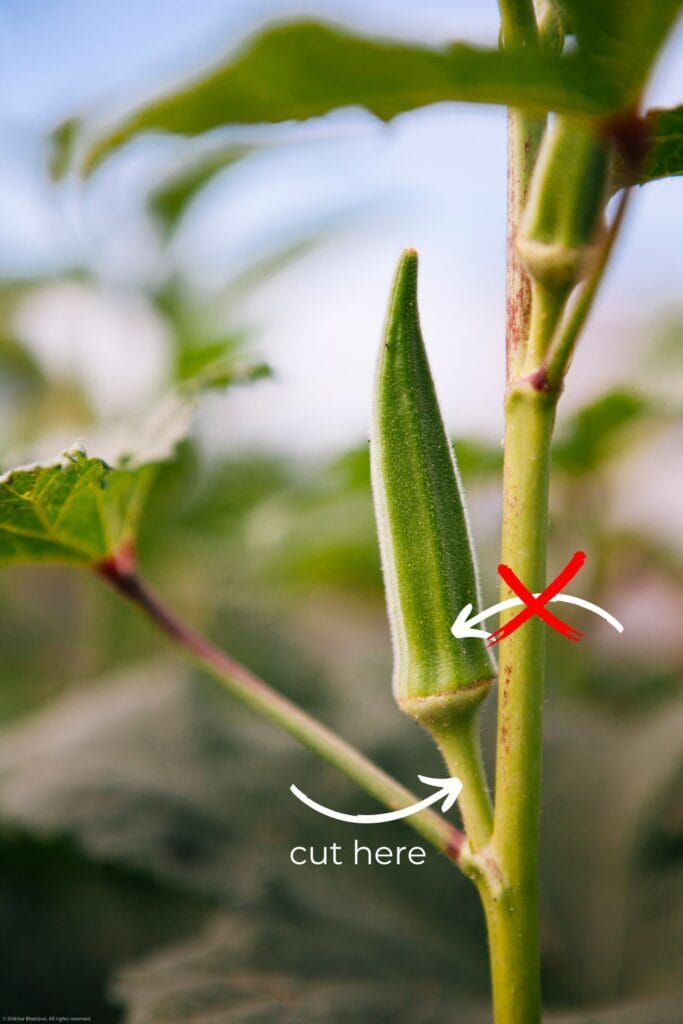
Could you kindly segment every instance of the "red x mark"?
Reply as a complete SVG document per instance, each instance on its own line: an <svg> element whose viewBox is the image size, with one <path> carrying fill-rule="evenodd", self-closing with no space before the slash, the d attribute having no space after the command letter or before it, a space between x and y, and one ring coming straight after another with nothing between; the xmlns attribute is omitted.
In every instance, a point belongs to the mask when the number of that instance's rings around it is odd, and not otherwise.
<svg viewBox="0 0 683 1024"><path fill-rule="evenodd" d="M498 572L502 579L525 604L524 608L503 626L489 636L488 646L492 646L509 636L533 616L537 615L550 626L569 639L578 642L583 634L561 620L544 606L578 573L587 558L584 552L578 550L559 574L538 597L534 596L517 577L510 567L504 564L499 565Z"/></svg>

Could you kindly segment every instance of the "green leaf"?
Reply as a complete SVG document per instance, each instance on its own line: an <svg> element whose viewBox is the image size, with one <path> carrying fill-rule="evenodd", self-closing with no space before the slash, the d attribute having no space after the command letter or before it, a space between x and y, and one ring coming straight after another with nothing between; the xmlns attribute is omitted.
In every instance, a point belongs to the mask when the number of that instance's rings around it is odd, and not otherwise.
<svg viewBox="0 0 683 1024"><path fill-rule="evenodd" d="M683 723L683 703L678 695L649 714L629 717L596 713L566 704L549 717L544 766L544 872L547 882L548 932L554 932L572 956L563 966L566 983L584 1000L602 1000L615 993L673 998L680 990L682 959L680 931L683 920L683 888L672 883L672 868L681 868L680 844L669 865L652 855L652 840L666 823L664 811L669 802L674 823L681 798L681 759L680 736ZM614 1020L631 1020L626 1013ZM671 950L662 958L661 949Z"/></svg>
<svg viewBox="0 0 683 1024"><path fill-rule="evenodd" d="M16 563L60 563L76 565L91 565L101 561L133 541L142 507L152 478L153 470L150 466L134 469L114 469L101 460L88 458L80 449L71 449L57 463L15 469L0 477L0 565Z"/></svg>
<svg viewBox="0 0 683 1024"><path fill-rule="evenodd" d="M173 457L177 446L189 430L200 390L224 384L211 371L205 371L204 375L191 381L183 389L168 394L139 419L112 425L89 433L89 442L100 457L89 458L80 442L49 462L37 462L8 470L0 479L0 564L52 563L93 566L135 540L140 516L158 464Z"/></svg>
<svg viewBox="0 0 683 1024"><path fill-rule="evenodd" d="M638 177L638 183L642 184L659 179L683 174L683 105L673 109L653 109L647 113L646 118L651 145Z"/></svg>
<svg viewBox="0 0 683 1024"><path fill-rule="evenodd" d="M599 116L620 108L630 99L630 83L608 76L580 54L557 55L539 50L488 50L456 43L441 49L355 35L339 28L307 21L270 26L215 68L187 85L143 106L109 131L98 136L84 149L83 168L89 174L105 157L140 132L152 131L196 135L228 124L274 122L312 118L341 107L362 106L385 121L409 109L444 101L495 103Z"/></svg>
<svg viewBox="0 0 683 1024"><path fill-rule="evenodd" d="M593 64L603 70L606 79L613 79L620 83L625 96L633 97L641 90L651 66L664 40L681 12L682 0L649 0L645 2L617 0L558 0L558 4L566 19L568 28L575 36L581 53Z"/></svg>
<svg viewBox="0 0 683 1024"><path fill-rule="evenodd" d="M614 194L621 189L635 184L642 185L669 177L680 176L683 172L683 106L670 109L652 109L639 121L633 123L638 134L634 139L636 148L633 155L635 160L629 158L628 152L624 154L616 153L611 182L611 190ZM644 155L637 155L640 148L644 148Z"/></svg>

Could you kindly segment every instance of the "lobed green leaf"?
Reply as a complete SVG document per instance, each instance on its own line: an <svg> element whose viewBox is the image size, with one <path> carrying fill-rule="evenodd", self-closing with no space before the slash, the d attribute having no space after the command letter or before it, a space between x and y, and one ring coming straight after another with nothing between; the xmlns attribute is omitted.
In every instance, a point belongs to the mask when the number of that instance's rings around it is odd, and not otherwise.
<svg viewBox="0 0 683 1024"><path fill-rule="evenodd" d="M124 545L133 541L142 508L153 474L153 466L114 469L101 460L89 458L78 449L73 449L53 465L40 465L12 470L0 478L0 566L15 563L59 563L85 566L95 564L112 555Z"/></svg>

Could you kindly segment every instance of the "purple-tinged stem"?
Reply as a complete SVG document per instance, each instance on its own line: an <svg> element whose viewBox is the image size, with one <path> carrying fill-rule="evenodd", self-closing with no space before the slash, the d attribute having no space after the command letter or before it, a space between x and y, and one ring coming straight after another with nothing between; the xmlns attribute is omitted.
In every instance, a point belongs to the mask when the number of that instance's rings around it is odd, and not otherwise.
<svg viewBox="0 0 683 1024"><path fill-rule="evenodd" d="M183 622L139 576L133 550L127 547L96 566L97 574L114 588L118 593L137 607L184 653L213 675L231 694L253 710L290 734L311 750L339 769L377 800L391 810L403 808L417 802L417 797L335 733L275 690L244 666L217 647L204 635ZM478 874L477 864L470 860L465 835L438 814L428 809L406 818L407 823L438 850L469 874Z"/></svg>

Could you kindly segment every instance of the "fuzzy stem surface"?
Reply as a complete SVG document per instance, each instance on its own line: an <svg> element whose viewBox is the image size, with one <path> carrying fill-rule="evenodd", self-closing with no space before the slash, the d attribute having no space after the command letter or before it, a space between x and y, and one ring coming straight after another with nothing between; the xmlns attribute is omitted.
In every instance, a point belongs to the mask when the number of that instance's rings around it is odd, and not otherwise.
<svg viewBox="0 0 683 1024"><path fill-rule="evenodd" d="M479 733L479 709L477 708L447 732L433 732L451 775L462 780L463 786L458 802L469 845L476 854L490 842L493 826L493 809L481 753L481 745Z"/></svg>
<svg viewBox="0 0 683 1024"><path fill-rule="evenodd" d="M509 376L517 376L524 353L524 346L528 333L531 304L531 297L529 277L518 256L515 243L519 222L524 206L536 156L545 125L545 118L520 110L510 109L508 113L507 130L508 161L507 166L507 267L506 290L506 356ZM502 46L519 48L537 44L538 32L532 0L499 0Z"/></svg>
<svg viewBox="0 0 683 1024"><path fill-rule="evenodd" d="M545 652L545 625L536 615L500 644L495 816L492 849L503 875L503 895L498 901L485 903L490 932L495 1018L497 1024L534 1024L540 1020L539 881L539 839L542 749L542 717ZM510 567L533 593L544 589L546 581L546 552L550 450L557 397L526 384L512 385L506 403L502 549L501 561ZM513 595L504 585L501 594L503 601ZM503 623L515 613L512 609L502 616Z"/></svg>

